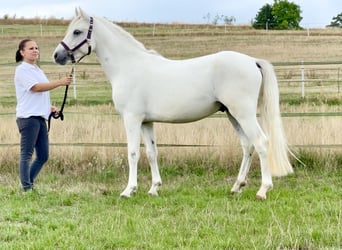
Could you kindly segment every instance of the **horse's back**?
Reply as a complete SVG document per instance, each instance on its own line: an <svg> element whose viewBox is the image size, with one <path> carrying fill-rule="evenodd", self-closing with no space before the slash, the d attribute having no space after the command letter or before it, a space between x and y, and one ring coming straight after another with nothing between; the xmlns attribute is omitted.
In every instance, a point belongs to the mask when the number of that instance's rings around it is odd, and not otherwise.
<svg viewBox="0 0 342 250"><path fill-rule="evenodd" d="M154 60L153 55L151 61L146 60L145 66L140 68L141 72L136 72L135 76L131 75L125 75L125 94L121 94L119 103L117 98L113 98L117 108L121 110L121 103L125 106L123 112L138 113L144 115L144 121L173 122L189 122L201 119L218 111L223 105L227 107L251 98L256 99L258 94L261 83L260 71L257 68L255 59L246 55L237 52L229 51L226 51L191 59L179 60L171 60L156 56ZM258 100L253 100L254 104ZM118 93L114 90L113 94Z"/></svg>

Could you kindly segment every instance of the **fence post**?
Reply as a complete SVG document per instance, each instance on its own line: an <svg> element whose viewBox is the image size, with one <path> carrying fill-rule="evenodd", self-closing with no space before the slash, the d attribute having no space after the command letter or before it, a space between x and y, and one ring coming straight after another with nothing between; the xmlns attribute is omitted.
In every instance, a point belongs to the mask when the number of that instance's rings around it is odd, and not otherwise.
<svg viewBox="0 0 342 250"><path fill-rule="evenodd" d="M338 89L338 93L340 93L340 68L338 68L338 77L337 81Z"/></svg>
<svg viewBox="0 0 342 250"><path fill-rule="evenodd" d="M155 36L156 26L155 22L153 25L153 34L151 35Z"/></svg>
<svg viewBox="0 0 342 250"><path fill-rule="evenodd" d="M304 61L302 61L301 74L302 78L301 93L301 97L304 98L305 96L305 85L304 87L305 83L305 72L304 65Z"/></svg>

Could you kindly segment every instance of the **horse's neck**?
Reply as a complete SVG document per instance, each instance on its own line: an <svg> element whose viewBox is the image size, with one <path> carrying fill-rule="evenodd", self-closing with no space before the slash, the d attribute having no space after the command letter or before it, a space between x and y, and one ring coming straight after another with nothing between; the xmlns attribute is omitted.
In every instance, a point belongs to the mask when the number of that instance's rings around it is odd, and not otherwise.
<svg viewBox="0 0 342 250"><path fill-rule="evenodd" d="M119 27L115 27L115 24L112 24L105 20L99 19L97 25L102 29L93 29L96 33L94 37L96 44L95 53L96 53L103 68L108 78L112 78L109 76L115 75L116 71L126 65L132 66L132 63L138 62L140 57L148 56L150 54L141 43L135 40L130 34L123 30Z"/></svg>
<svg viewBox="0 0 342 250"><path fill-rule="evenodd" d="M108 79L111 83L114 89L114 85L115 79L122 77L122 73L126 76L136 69L143 70L144 65L143 61L154 58L158 60L163 57L146 49L143 44L133 38L133 36L114 24L109 23L103 19L101 24L100 21L97 26L102 28L98 29L93 29L96 33L94 37L96 45L95 52Z"/></svg>

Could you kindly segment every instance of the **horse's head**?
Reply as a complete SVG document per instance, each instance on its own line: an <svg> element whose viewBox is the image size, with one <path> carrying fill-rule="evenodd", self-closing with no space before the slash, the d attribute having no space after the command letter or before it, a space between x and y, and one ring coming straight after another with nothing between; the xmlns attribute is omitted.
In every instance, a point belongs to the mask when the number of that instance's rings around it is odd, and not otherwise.
<svg viewBox="0 0 342 250"><path fill-rule="evenodd" d="M55 62L59 64L65 65L69 59L74 63L79 61L85 56L90 54L95 45L91 38L93 26L93 18L89 16L80 8L75 11L76 15L69 25L66 35L60 43L56 48L53 54Z"/></svg>

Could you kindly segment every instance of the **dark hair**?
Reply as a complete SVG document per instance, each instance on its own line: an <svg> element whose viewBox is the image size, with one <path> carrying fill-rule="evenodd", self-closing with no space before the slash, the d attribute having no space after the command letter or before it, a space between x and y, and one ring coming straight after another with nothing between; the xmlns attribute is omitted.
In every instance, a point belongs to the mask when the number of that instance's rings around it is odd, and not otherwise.
<svg viewBox="0 0 342 250"><path fill-rule="evenodd" d="M32 41L33 40L28 38L26 39L22 39L24 40L20 41L18 48L18 50L16 52L16 57L15 55L16 62L19 62L23 60L23 56L21 55L20 51L23 50L27 42Z"/></svg>

